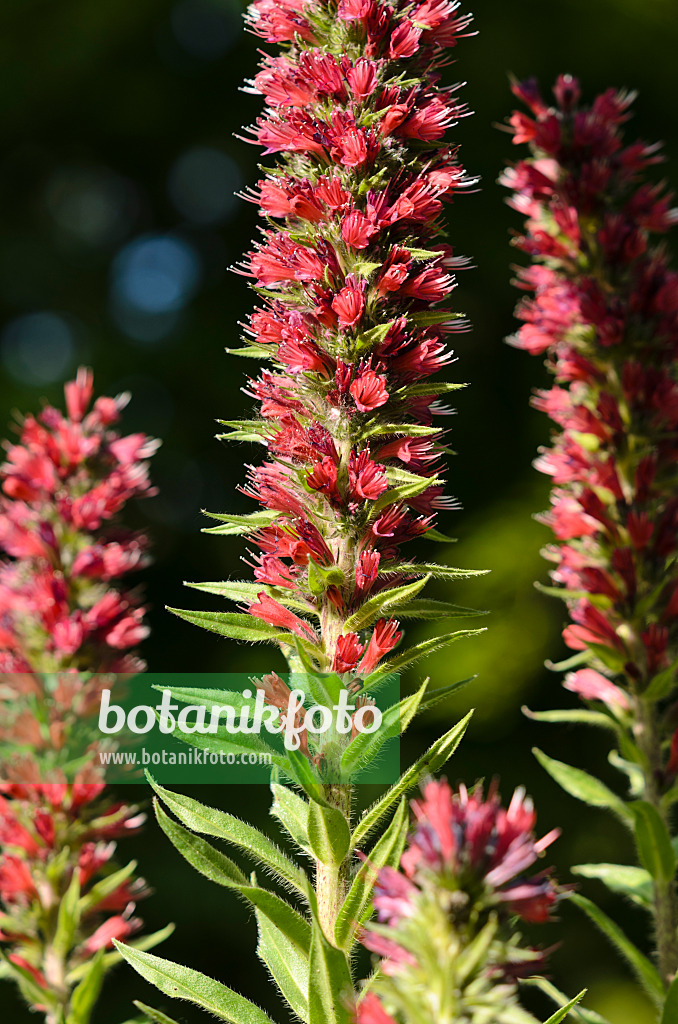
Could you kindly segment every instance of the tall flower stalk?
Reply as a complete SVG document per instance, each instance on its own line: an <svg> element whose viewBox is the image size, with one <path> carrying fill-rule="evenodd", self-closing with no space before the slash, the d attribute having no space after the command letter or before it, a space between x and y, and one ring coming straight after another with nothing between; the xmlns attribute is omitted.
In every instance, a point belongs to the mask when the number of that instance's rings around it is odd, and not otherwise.
<svg viewBox="0 0 678 1024"><path fill-rule="evenodd" d="M144 668L135 648L147 633L141 600L120 582L146 561L146 538L123 528L116 520L128 499L151 495L147 460L158 444L141 434L121 436L116 426L128 396L92 399L92 374L84 369L66 387L66 414L50 406L22 421L18 443L7 445L7 459L1 468L0 541L5 557L0 567L0 793L0 945L5 953L3 974L14 980L31 1008L44 1014L46 1024L88 1024L107 969L119 957L112 949L113 939L132 937L142 924L135 914L136 902L148 893L144 881L135 876L135 863L115 867L116 838L136 832L145 818L136 808L115 800L104 783L94 748L83 755L83 742L75 739L96 713L100 692L113 673L134 672Z"/></svg>
<svg viewBox="0 0 678 1024"><path fill-rule="evenodd" d="M387 738L403 732L418 711L459 688L452 682L425 698L426 686L383 711L382 727L368 734L355 728L358 716L369 717L372 694L386 678L475 630L445 631L400 650L406 619L441 620L472 614L471 610L419 595L431 577L452 581L471 573L407 557L402 547L412 539L446 540L436 529L437 514L455 504L444 495L442 396L463 385L432 379L452 361L447 338L467 325L450 307L455 270L465 264L443 239L443 206L470 183L445 135L467 109L440 76L457 41L467 34L470 21L452 0L382 3L377 0L255 0L247 16L250 29L264 41L282 46L283 55L266 55L250 88L268 104L249 139L278 159L247 197L261 209L263 235L238 271L251 279L261 302L246 326L248 338L237 354L268 363L245 391L258 402L258 414L245 421L224 421L226 439L263 444L266 461L250 467L245 491L260 507L248 515L218 514L211 534L247 536L254 581L192 584L241 606L234 612L173 611L186 620L236 640L275 643L289 661L289 678L269 672L257 683L268 703L303 724L305 710L286 711L293 688L328 710L350 697L353 729L305 734L299 749L282 751L255 735L186 736L186 741L215 750L268 752L275 767L273 814L313 869L312 875L248 823L156 785L158 821L176 847L198 871L241 894L257 911L259 953L290 1009L307 1024L348 1024L356 981L354 953L359 928L369 917L376 870L399 862L408 827L404 793L451 756L467 723L454 725L356 822L354 783L358 771L375 760ZM170 997L179 994L228 1020L269 1021L263 1011L225 986L184 967L121 947L133 967ZM224 839L264 868L281 886L275 895L195 833ZM239 695L173 689L174 698L190 704L238 703ZM376 829L381 829L365 861L357 858Z"/></svg>
<svg viewBox="0 0 678 1024"><path fill-rule="evenodd" d="M647 181L645 171L660 160L657 146L623 139L633 95L609 90L585 106L577 81L565 75L556 81L553 106L544 101L533 81L517 84L514 91L530 110L511 117L515 143L529 146L529 155L507 171L503 182L513 190L511 204L527 218L525 232L514 241L533 261L518 271L518 286L528 293L516 310L523 324L512 343L536 355L545 354L557 384L536 394L534 404L557 424L551 446L541 453L536 467L554 479L550 511L541 518L555 534L544 555L553 563L551 592L564 599L570 618L562 638L575 655L558 667L569 670L563 685L580 696L590 710L569 713L569 717L613 727L620 746L612 761L628 775L630 800L624 803L598 783L593 790L581 773L544 758L545 764L566 789L598 805L607 805L634 829L642 870L629 876L609 865L580 867L580 873L607 880L614 891L624 891L653 914L658 971L625 941L621 943L653 998L660 1003L678 968L678 903L676 899L673 807L678 797L678 733L676 727L678 640L678 498L676 492L676 463L678 456L678 275L669 265L665 248L653 240L678 220L665 186ZM614 939L614 926L578 896L606 932Z"/></svg>

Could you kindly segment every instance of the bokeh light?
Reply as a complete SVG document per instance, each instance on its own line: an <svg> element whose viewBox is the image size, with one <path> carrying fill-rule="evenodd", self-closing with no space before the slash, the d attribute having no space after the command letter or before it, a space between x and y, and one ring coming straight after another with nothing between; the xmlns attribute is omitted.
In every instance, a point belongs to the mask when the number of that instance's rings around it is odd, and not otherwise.
<svg viewBox="0 0 678 1024"><path fill-rule="evenodd" d="M199 258L194 247L181 238L170 235L148 235L137 238L122 249L113 263L111 289L111 310L116 323L128 336L143 342L155 342L167 336L177 324L180 313L193 296L200 281L201 271Z"/></svg>
<svg viewBox="0 0 678 1024"><path fill-rule="evenodd" d="M240 30L240 22L239 13L235 4L219 3L214 0L180 0L173 9L170 16L172 30L177 42L192 57L205 61L216 60L231 48L237 40Z"/></svg>
<svg viewBox="0 0 678 1024"><path fill-rule="evenodd" d="M0 357L4 369L19 383L31 385L42 385L60 380L72 370L76 354L76 346L74 333L66 318L48 311L28 314L15 318L6 325L0 336Z"/></svg>
<svg viewBox="0 0 678 1024"><path fill-rule="evenodd" d="M60 232L70 240L89 247L105 247L121 241L132 227L138 214L140 203L138 191L133 182L117 174L107 167L71 165L59 168L49 180L45 190L45 205Z"/></svg>
<svg viewBox="0 0 678 1024"><path fill-rule="evenodd" d="M242 179L238 166L232 158L222 151L208 147L194 147L182 154L173 165L168 176L168 192L175 207L186 220L198 225L214 225L223 223L231 217L236 207L237 199L234 193L241 187Z"/></svg>

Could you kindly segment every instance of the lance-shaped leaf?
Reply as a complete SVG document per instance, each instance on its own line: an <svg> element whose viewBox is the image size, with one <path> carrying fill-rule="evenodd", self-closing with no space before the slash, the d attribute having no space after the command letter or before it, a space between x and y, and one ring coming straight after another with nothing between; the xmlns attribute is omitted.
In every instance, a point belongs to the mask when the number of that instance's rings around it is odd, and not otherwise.
<svg viewBox="0 0 678 1024"><path fill-rule="evenodd" d="M393 575L409 575L413 576L428 575L433 578L444 579L465 579L487 574L491 570L475 570L461 569L435 563L415 563L402 562L398 563L385 563L380 567L379 574L384 576Z"/></svg>
<svg viewBox="0 0 678 1024"><path fill-rule="evenodd" d="M427 656L450 645L463 638L479 635L486 631L485 628L471 630L461 630L450 633L432 637L412 646L402 653L384 663L373 673L364 680L364 689L368 689L373 686L387 675L399 672Z"/></svg>
<svg viewBox="0 0 678 1024"><path fill-rule="evenodd" d="M167 790L157 784L151 777L147 776L150 784L160 799L188 829L217 838L221 838L241 849L283 881L289 883L302 894L307 894L308 880L303 870L292 861L266 836L254 827L227 813L210 807L182 794Z"/></svg>
<svg viewBox="0 0 678 1024"><path fill-rule="evenodd" d="M52 942L55 955L65 957L70 953L74 943L74 939L80 920L80 877L79 872L75 870L68 888L59 905L56 930Z"/></svg>
<svg viewBox="0 0 678 1024"><path fill-rule="evenodd" d="M310 614L317 614L315 608L308 602L297 596L290 589L268 586L259 582L236 581L226 580L226 581L198 583L184 581L184 585L192 589L222 597L236 603L255 601L259 593L263 591L284 606Z"/></svg>
<svg viewBox="0 0 678 1024"><path fill-rule="evenodd" d="M158 1010L147 1005L140 1001L134 1001L134 1005L139 1009L152 1024L177 1024L177 1022L161 1011Z"/></svg>
<svg viewBox="0 0 678 1024"><path fill-rule="evenodd" d="M433 599L419 599L408 601L402 609L398 611L398 617L404 620L436 620L446 618L477 617L488 614L487 611L475 609Z"/></svg>
<svg viewBox="0 0 678 1024"><path fill-rule="evenodd" d="M638 800L629 804L635 820L635 838L641 864L658 883L666 885L672 881L676 871L677 859L667 827L656 808L646 801Z"/></svg>
<svg viewBox="0 0 678 1024"><path fill-rule="evenodd" d="M136 950L143 951L151 949L165 941L174 932L175 924L169 924L156 932L132 941L129 945ZM80 981L86 974L89 967L89 961L72 969L66 976L66 984L72 985ZM104 955L103 960L104 970L107 971L123 959L120 953L115 950Z"/></svg>
<svg viewBox="0 0 678 1024"><path fill-rule="evenodd" d="M546 995L555 1003L561 1006L567 1002L568 997L556 988L551 982L546 979L538 977L535 977L524 980L523 984L536 987ZM582 1006L578 1005L571 1012L572 1019L579 1024L610 1024L607 1020L598 1013Z"/></svg>
<svg viewBox="0 0 678 1024"><path fill-rule="evenodd" d="M239 535L252 533L271 524L279 515L278 511L266 510L260 510L247 515L238 515L211 513L203 510L206 515L219 521L221 526L205 528L202 532L209 533L215 533L219 535Z"/></svg>
<svg viewBox="0 0 678 1024"><path fill-rule="evenodd" d="M370 512L371 517L373 517L385 508L397 503L407 502L423 493L430 487L442 483L439 477L434 476L421 479L416 483L405 484L388 490L382 493L376 500L371 507Z"/></svg>
<svg viewBox="0 0 678 1024"><path fill-rule="evenodd" d="M582 770L551 758L535 747L533 751L539 762L551 776L566 792L590 806L604 808L612 811L627 824L633 821L633 815L625 803L602 782Z"/></svg>
<svg viewBox="0 0 678 1024"><path fill-rule="evenodd" d="M343 952L330 944L325 937L319 924L314 922L310 961L309 992L309 1024L351 1024L348 1003L353 993L352 981L346 957Z"/></svg>
<svg viewBox="0 0 678 1024"><path fill-rule="evenodd" d="M335 927L335 944L349 953L354 942L357 927L370 916L371 898L378 872L383 866L397 867L405 844L409 824L407 802L403 797L386 832L382 835L361 865L354 878L348 893L337 916Z"/></svg>
<svg viewBox="0 0 678 1024"><path fill-rule="evenodd" d="M342 755L341 762L342 773L349 777L361 767L371 763L388 740L401 734L406 730L419 708L428 684L428 678L415 694L410 695L384 711L381 723L374 732L359 732L351 742Z"/></svg>
<svg viewBox="0 0 678 1024"><path fill-rule="evenodd" d="M449 697L454 695L478 677L474 675L466 678L436 689L432 691L427 691L426 699L422 701L419 708L419 713L428 710Z"/></svg>
<svg viewBox="0 0 678 1024"><path fill-rule="evenodd" d="M242 641L252 642L291 643L293 639L293 635L248 614L212 612L184 610L168 607L167 610L188 622L225 637Z"/></svg>
<svg viewBox="0 0 678 1024"><path fill-rule="evenodd" d="M101 991L105 973L104 956L104 950L100 949L87 965L88 969L83 978L75 988L71 995L70 1010L66 1020L66 1024L89 1024L92 1011Z"/></svg>
<svg viewBox="0 0 678 1024"><path fill-rule="evenodd" d="M257 910L258 938L257 954L269 970L283 997L295 1014L304 1021L308 1021L309 958L308 953L301 953L298 947L291 943L287 935L264 914Z"/></svg>
<svg viewBox="0 0 678 1024"><path fill-rule="evenodd" d="M473 712L469 712L464 718L457 723L441 737L412 765L402 774L400 778L388 791L366 810L354 828L352 835L352 848L359 848L368 836L404 793L418 784L422 778L439 770L454 753L469 724Z"/></svg>
<svg viewBox="0 0 678 1024"><path fill-rule="evenodd" d="M574 874L583 877L600 881L611 891L629 898L633 902L647 910L651 910L653 903L653 884L652 877L648 871L643 868L631 865L620 865L607 863L577 865L571 869Z"/></svg>
<svg viewBox="0 0 678 1024"><path fill-rule="evenodd" d="M661 976L651 961L640 952L617 925L602 911L588 899L579 894L575 893L570 895L570 900L587 914L627 962L654 1002L660 1006L664 1003L665 991Z"/></svg>
<svg viewBox="0 0 678 1024"><path fill-rule="evenodd" d="M616 731L616 724L613 718L605 713L579 708L559 710L552 710L536 712L523 705L522 711L525 716L535 721L552 724L563 724L568 723L584 724L608 728Z"/></svg>
<svg viewBox="0 0 678 1024"><path fill-rule="evenodd" d="M155 986L166 995L193 1003L229 1024L272 1024L270 1017L256 1005L219 982L191 969L138 950L115 941L116 948L124 959L147 981Z"/></svg>
<svg viewBox="0 0 678 1024"><path fill-rule="evenodd" d="M549 1017L545 1024L560 1024L560 1022L564 1020L577 1005L586 993L586 990L582 990L575 998L571 1000L564 1006Z"/></svg>
<svg viewBox="0 0 678 1024"><path fill-rule="evenodd" d="M338 809L311 801L308 810L308 840L315 857L325 865L338 865L342 863L349 849L350 843L350 833L348 824L343 814Z"/></svg>
<svg viewBox="0 0 678 1024"><path fill-rule="evenodd" d="M312 855L308 834L309 803L290 788L274 782L270 785L274 800L269 813L278 819L294 842L306 852Z"/></svg>
<svg viewBox="0 0 678 1024"><path fill-rule="evenodd" d="M154 803L158 823L179 853L200 873L217 884L235 891L259 912L269 918L301 952L308 954L311 936L309 923L284 900L271 891L262 888L251 882L233 861L202 838L185 829L166 814L156 799Z"/></svg>
<svg viewBox="0 0 678 1024"><path fill-rule="evenodd" d="M367 627L377 619L406 604L424 588L430 577L425 577L412 583L380 592L362 604L360 608L345 621L344 632L357 631Z"/></svg>

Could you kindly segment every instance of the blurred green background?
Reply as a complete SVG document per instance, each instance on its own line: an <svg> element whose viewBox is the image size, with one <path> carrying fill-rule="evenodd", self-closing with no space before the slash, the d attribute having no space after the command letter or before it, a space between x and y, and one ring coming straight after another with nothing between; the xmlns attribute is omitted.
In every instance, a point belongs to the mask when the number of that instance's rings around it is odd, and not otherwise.
<svg viewBox="0 0 678 1024"><path fill-rule="evenodd" d="M126 426L164 439L153 470L161 494L131 513L154 537L155 565L144 574L154 631L144 650L152 671L233 671L261 669L261 655L169 619L164 604L198 604L201 595L184 593L180 582L242 574L240 542L202 536L200 508L242 510L248 506L236 489L253 454L243 446L225 449L212 439L215 418L249 410L249 400L240 391L247 366L222 351L237 342L239 322L253 305L244 279L228 272L255 232L256 210L232 194L256 179L256 150L232 136L259 113L259 100L237 90L256 67L258 41L243 33L239 7L228 0L5 0L0 9L0 211L0 421L60 397L61 385L82 361L94 367L98 391L133 390ZM422 721L404 744L404 757L414 756L453 718L476 705L474 725L447 773L453 782L500 775L505 796L524 783L538 803L541 832L559 824L565 832L551 854L561 880L571 882L568 864L632 857L627 838L610 819L566 798L537 766L529 750L533 745L609 775L604 740L583 730L535 725L521 715L521 704L542 708L564 705L569 697L542 667L545 658L562 656L562 607L534 591L533 581L546 575L538 550L548 535L530 516L547 505L547 483L529 467L536 450L548 437L545 418L528 408L529 390L545 380L540 362L505 346L501 339L513 330L509 230L518 224L495 180L511 149L509 137L496 130L512 107L506 73L538 75L546 88L560 70L579 74L589 95L612 84L640 90L633 130L649 140L664 138L670 178L677 176L678 136L673 98L678 84L678 24L673 0L562 0L558 3L484 0L476 14L477 37L462 42L450 75L469 81L464 96L477 115L455 129L468 170L482 176L482 191L460 198L450 215L451 241L477 265L460 276L456 305L473 320L474 332L459 338L455 378L473 383L460 397L451 442L459 452L450 469L450 488L465 506L444 524L460 541L446 558L459 565L492 569L492 575L454 589L451 599L491 609L490 631L426 664L437 685L478 671L480 679L455 704ZM193 874L151 824L141 839L126 842L126 856L136 855L156 894L142 907L150 931L174 919L178 930L159 952L216 976L273 1010L264 969L254 957L255 924L232 896ZM534 941L559 945L552 957L552 979L571 994L588 985L591 1004L616 1024L644 1024L652 1015L613 953L572 908L563 907L560 924L541 929ZM97 1024L117 1024L133 1015L131 1000L140 997L186 1023L205 1019L200 1012L160 997L123 966L109 982L96 1016ZM265 824L269 794L264 787L203 790L200 797ZM588 882L585 890L616 915L641 946L646 943L644 918ZM2 1024L21 1024L29 1018L6 984L0 991ZM146 798L135 786L128 797Z"/></svg>

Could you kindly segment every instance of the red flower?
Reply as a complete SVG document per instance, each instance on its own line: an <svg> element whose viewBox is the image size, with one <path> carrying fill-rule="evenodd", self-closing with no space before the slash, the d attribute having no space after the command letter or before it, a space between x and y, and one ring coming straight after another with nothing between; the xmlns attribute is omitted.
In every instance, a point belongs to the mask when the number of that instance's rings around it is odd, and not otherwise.
<svg viewBox="0 0 678 1024"><path fill-rule="evenodd" d="M365 369L352 383L349 390L355 401L357 409L361 412L368 412L385 404L390 397L386 387L386 378L371 369Z"/></svg>

